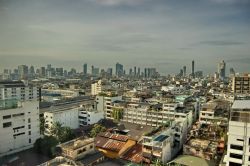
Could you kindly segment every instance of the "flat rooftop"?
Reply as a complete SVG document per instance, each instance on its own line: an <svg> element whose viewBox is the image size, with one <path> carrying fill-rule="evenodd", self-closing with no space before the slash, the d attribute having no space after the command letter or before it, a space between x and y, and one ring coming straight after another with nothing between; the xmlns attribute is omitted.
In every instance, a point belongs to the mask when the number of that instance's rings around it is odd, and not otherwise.
<svg viewBox="0 0 250 166"><path fill-rule="evenodd" d="M170 165L168 166L176 165L191 166L215 166L215 163L211 161L207 161L207 160L201 158L188 155L182 155L178 157L174 160L172 162L168 163Z"/></svg>
<svg viewBox="0 0 250 166"><path fill-rule="evenodd" d="M65 149L74 150L87 145L93 143L94 143L94 139L92 138L87 138L87 139L83 137L82 137L75 139L68 142L64 143L60 145L59 146Z"/></svg>
<svg viewBox="0 0 250 166"><path fill-rule="evenodd" d="M250 100L235 100L232 106L232 109L250 109Z"/></svg>

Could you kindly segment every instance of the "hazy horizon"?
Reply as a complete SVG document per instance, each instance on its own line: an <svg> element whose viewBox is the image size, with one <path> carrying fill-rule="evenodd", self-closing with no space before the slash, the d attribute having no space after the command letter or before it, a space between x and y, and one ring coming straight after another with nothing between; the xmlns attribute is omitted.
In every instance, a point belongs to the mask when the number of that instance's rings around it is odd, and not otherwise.
<svg viewBox="0 0 250 166"><path fill-rule="evenodd" d="M147 67L156 67L163 74L178 73L180 68L185 65L188 73L191 71L191 61L195 59L196 65L196 70L201 70L207 73L214 73L217 69L217 64L222 60L226 60L228 73L230 67L234 68L236 72L246 72L250 71L250 9L250 0L129 0L21 0L0 0L0 74L4 68L12 68L22 64L38 66L45 66L51 64L56 67L63 67L67 69L73 67L78 70L82 70L82 65L87 62L89 69L92 64L101 68L114 67L116 62L123 64L127 72L130 67L137 66L142 68Z"/></svg>

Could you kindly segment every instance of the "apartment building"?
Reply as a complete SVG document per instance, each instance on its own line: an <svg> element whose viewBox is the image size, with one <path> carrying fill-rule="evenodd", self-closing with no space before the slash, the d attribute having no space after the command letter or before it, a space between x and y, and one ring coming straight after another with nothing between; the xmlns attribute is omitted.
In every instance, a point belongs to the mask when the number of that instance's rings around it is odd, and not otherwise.
<svg viewBox="0 0 250 166"><path fill-rule="evenodd" d="M97 95L102 92L102 82L100 79L98 82L91 84L91 95Z"/></svg>
<svg viewBox="0 0 250 166"><path fill-rule="evenodd" d="M160 160L164 163L166 163L173 159L179 152L182 148L187 136L187 125L186 120L177 119L179 120L177 121L168 121L170 125L166 126L167 125L163 126L157 128L150 133L149 133L144 136L143 135L142 143L143 147L142 149L143 153L143 157L147 158L152 161L156 159Z"/></svg>
<svg viewBox="0 0 250 166"><path fill-rule="evenodd" d="M241 165L245 166L250 165L250 100L235 100L231 108L231 112L229 124L228 137L228 141L227 154L224 160L225 162L226 160L226 166L241 166Z"/></svg>
<svg viewBox="0 0 250 166"><path fill-rule="evenodd" d="M200 111L199 122L202 124L209 124L218 123L221 125L226 125L228 124L229 108L229 102L228 102L224 100L217 100L213 101L203 104L201 109Z"/></svg>
<svg viewBox="0 0 250 166"><path fill-rule="evenodd" d="M232 84L232 89L235 94L250 94L250 74L246 74L244 75L240 75L233 77Z"/></svg>
<svg viewBox="0 0 250 166"><path fill-rule="evenodd" d="M79 113L79 106L67 107L67 105L63 105L63 106L54 107L53 111L49 112L44 112L45 126L46 127L45 134L49 135L50 133L50 129L54 123L58 122L63 125L61 126L69 127L72 129L77 129L79 126L79 121L78 117Z"/></svg>
<svg viewBox="0 0 250 166"><path fill-rule="evenodd" d="M10 99L14 99L22 101L33 100L37 100L39 96L39 89L36 87L32 85L26 84L24 82L20 81L3 81L1 82L0 83L0 100Z"/></svg>
<svg viewBox="0 0 250 166"><path fill-rule="evenodd" d="M122 121L127 122L143 125L146 125L154 127L162 125L166 123L170 120L174 120L179 118L183 119L187 119L188 127L190 128L192 124L193 120L193 115L192 110L188 110L184 107L180 107L179 108L178 103L172 103L160 104L152 105L145 103L128 103L126 107L123 112L123 117Z"/></svg>
<svg viewBox="0 0 250 166"><path fill-rule="evenodd" d="M103 96L96 96L96 103L97 111L104 111L104 117L107 119L113 119L112 116L112 111L113 113L112 107L112 103L115 101L120 101L122 100L122 96L112 95L107 95Z"/></svg>
<svg viewBox="0 0 250 166"><path fill-rule="evenodd" d="M0 123L1 121L0 130L0 157L3 156L21 151L32 147L35 141L40 137L39 120L39 103L37 100L37 88L30 85L25 84L20 81L15 81L11 82L10 81L6 82L0 82Z"/></svg>
<svg viewBox="0 0 250 166"><path fill-rule="evenodd" d="M103 111L99 111L92 105L81 105L79 109L79 125L82 126L91 125L96 123L102 119L104 118L104 113Z"/></svg>

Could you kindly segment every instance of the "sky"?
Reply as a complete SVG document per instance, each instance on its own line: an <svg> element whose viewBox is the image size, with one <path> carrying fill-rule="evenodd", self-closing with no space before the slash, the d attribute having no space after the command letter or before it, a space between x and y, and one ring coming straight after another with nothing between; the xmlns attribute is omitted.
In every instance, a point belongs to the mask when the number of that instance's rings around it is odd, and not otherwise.
<svg viewBox="0 0 250 166"><path fill-rule="evenodd" d="M63 67L66 69L73 67L82 71L82 64L88 63L89 69L92 64L101 68L114 67L116 62L120 62L127 69L134 66L143 67L156 67L160 73L165 74L178 73L183 66L187 66L187 72L191 71L191 61L195 59L195 70L201 70L207 73L214 73L217 69L217 65L221 60L225 60L227 67L227 72L232 67L238 72L250 72L250 0L0 0L0 70L7 68L11 69L21 64L32 65L37 67L44 66L51 64L55 67Z"/></svg>

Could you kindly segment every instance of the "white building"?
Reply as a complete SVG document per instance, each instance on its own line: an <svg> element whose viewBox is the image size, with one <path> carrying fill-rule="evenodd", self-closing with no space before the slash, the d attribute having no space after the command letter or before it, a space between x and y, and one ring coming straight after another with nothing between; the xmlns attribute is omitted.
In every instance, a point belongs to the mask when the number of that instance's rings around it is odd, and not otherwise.
<svg viewBox="0 0 250 166"><path fill-rule="evenodd" d="M227 154L224 160L226 162L226 166L242 166L240 165L246 166L250 165L250 135L250 100L235 100L233 104L231 110L230 120L229 122L228 141Z"/></svg>
<svg viewBox="0 0 250 166"><path fill-rule="evenodd" d="M38 96L39 96L39 92L38 88L31 85L25 84L24 82L20 81L2 81L4 82L0 82L0 100L11 99L15 99L23 101L32 100L37 100Z"/></svg>
<svg viewBox="0 0 250 166"><path fill-rule="evenodd" d="M102 92L102 82L100 79L98 82L91 84L91 95L97 95Z"/></svg>
<svg viewBox="0 0 250 166"><path fill-rule="evenodd" d="M161 91L170 92L172 94L183 94L181 93L185 92L186 88L181 85L182 86L170 85L168 86L162 86Z"/></svg>
<svg viewBox="0 0 250 166"><path fill-rule="evenodd" d="M104 112L102 111L98 111L94 108L93 107L93 106L82 105L79 109L79 125L82 126L91 125L96 123L102 119L104 118Z"/></svg>
<svg viewBox="0 0 250 166"><path fill-rule="evenodd" d="M152 135L151 133L144 136L143 137L142 141L143 149L142 147L143 156L151 160L156 159L154 158L158 159L164 163L166 163L173 159L178 153L182 148L187 136L187 123L186 119L179 119L176 121L167 121L170 122L169 126L165 126L165 128L160 128L158 132L156 128Z"/></svg>
<svg viewBox="0 0 250 166"><path fill-rule="evenodd" d="M18 152L32 147L35 141L40 137L39 120L39 103L37 100L37 88L35 87L29 86L19 81L17 82L0 82L0 123L1 121L0 128L0 157L6 155Z"/></svg>
<svg viewBox="0 0 250 166"><path fill-rule="evenodd" d="M50 134L50 129L54 123L58 122L63 125L61 126L69 127L72 129L77 129L79 126L79 122L78 118L79 112L78 114L79 107L77 106L69 108L65 107L61 107L57 108L55 107L53 111L49 112L44 112L45 125L46 129L45 134Z"/></svg>

